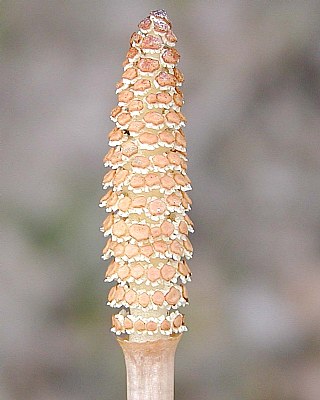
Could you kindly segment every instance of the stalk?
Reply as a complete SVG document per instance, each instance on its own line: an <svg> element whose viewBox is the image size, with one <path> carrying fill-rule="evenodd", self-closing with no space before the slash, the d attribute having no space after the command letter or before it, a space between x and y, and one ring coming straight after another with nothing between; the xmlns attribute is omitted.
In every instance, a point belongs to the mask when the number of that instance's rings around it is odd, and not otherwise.
<svg viewBox="0 0 320 400"><path fill-rule="evenodd" d="M111 148L104 159L105 166L111 168L102 181L104 189L111 188L101 199L100 206L105 208L109 215L105 220L101 229L105 236L110 236L103 251L103 259L114 257L106 272L105 282L117 281L109 292L107 305L121 310L112 316L112 331L118 335L127 335L119 340L124 353L127 371L128 400L173 400L174 354L182 332L186 330L184 319L178 308L189 304L185 284L192 276L186 260L191 258L193 249L187 234L193 231L193 224L187 214L191 206L191 200L186 192L191 189L190 180L187 175L186 140L183 130L186 120L181 111L184 99L180 88L184 79L182 73L176 66L180 57L175 47L177 39L172 31L171 24L165 10L156 10L138 24L139 30L133 33L130 40L130 48L124 61L122 79L117 83L118 105L111 111L111 119L117 125L109 134L109 144Z"/></svg>
<svg viewBox="0 0 320 400"><path fill-rule="evenodd" d="M121 339L117 339L124 353L127 373L127 400L174 400L174 357L177 345L180 339L181 335L176 335L164 340L149 341L141 343L131 342Z"/></svg>

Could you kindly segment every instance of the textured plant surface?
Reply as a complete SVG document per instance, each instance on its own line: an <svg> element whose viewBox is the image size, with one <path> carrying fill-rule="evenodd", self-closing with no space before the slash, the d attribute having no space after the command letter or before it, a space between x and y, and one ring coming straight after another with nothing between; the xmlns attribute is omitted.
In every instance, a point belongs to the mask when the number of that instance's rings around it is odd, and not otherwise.
<svg viewBox="0 0 320 400"><path fill-rule="evenodd" d="M130 47L123 65L122 79L117 83L118 105L111 111L111 118L116 126L109 134L110 150L104 158L104 165L112 169L104 176L103 187L108 190L101 200L100 206L105 207L108 214L101 229L105 236L110 236L103 251L103 259L114 257L106 272L105 281L117 281L108 294L108 304L112 307L122 309L112 317L112 331L118 334L130 334L130 340L141 341L159 338L186 330L183 315L176 309L189 303L184 283L190 279L191 273L186 261L192 256L192 247L187 234L193 231L193 225L186 213L190 209L191 201L186 192L191 189L190 180L187 175L186 140L182 129L186 120L180 110L183 103L183 95L180 89L184 76L176 66L180 57L175 47L176 39L166 13L162 10L152 12L139 25L139 30L131 35Z"/></svg>

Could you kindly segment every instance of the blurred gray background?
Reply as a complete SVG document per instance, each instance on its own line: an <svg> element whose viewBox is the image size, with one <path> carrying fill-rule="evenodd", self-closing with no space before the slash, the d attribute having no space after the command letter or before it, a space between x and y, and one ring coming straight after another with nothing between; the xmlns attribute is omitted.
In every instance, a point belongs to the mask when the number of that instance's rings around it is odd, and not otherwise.
<svg viewBox="0 0 320 400"><path fill-rule="evenodd" d="M104 240L98 229L105 215L98 207L104 170L101 160L108 149L106 135L113 127L108 114L116 104L115 83L120 77L131 33L151 9L165 8L173 24L182 58L180 65L187 79L184 87L190 176L193 181L193 208L191 215L196 225L196 233L192 236L195 252L191 265L194 279L189 286L191 304L186 310L189 329L179 346L176 359L176 400L320 400L320 249L319 245L320 187L320 1L182 1L12 0L2 2L0 19L2 134L3 243L0 288L1 334L1 361L0 400L74 400L125 399L125 373L123 357L113 335L109 331L111 310L103 305L109 286L102 283L106 264L99 259Z"/></svg>

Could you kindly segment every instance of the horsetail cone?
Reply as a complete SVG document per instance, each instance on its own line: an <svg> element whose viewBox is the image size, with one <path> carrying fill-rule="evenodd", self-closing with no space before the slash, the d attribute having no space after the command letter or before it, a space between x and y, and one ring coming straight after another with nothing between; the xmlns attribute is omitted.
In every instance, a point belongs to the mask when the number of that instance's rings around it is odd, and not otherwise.
<svg viewBox="0 0 320 400"><path fill-rule="evenodd" d="M186 120L180 110L184 102L181 87L184 77L176 66L180 57L175 47L177 39L171 29L171 24L164 10L154 11L138 25L139 29L131 35L130 47L123 65L122 79L115 85L119 103L111 112L111 119L116 125L109 134L109 144L111 148L104 159L104 165L111 168L103 178L103 188L108 190L101 200L100 206L105 208L109 214L103 223L101 230L108 239L103 252L103 259L113 258L106 272L105 282L116 281L108 295L108 305L122 310L112 316L112 331L119 335L128 333L130 341L147 341L166 338L186 330L184 319L178 308L189 303L185 283L190 280L191 272L186 261L192 257L192 247L187 234L193 231L193 225L187 213L192 203L187 193L191 188L187 173L186 140L183 130Z"/></svg>

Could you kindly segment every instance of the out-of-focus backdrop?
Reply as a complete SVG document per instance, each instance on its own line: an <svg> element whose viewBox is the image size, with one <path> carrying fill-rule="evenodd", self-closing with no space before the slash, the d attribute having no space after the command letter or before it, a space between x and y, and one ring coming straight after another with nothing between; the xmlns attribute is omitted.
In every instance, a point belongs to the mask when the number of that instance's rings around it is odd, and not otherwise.
<svg viewBox="0 0 320 400"><path fill-rule="evenodd" d="M193 181L193 208L191 215L197 227L192 239L196 253L191 264L194 278L189 287L191 304L186 310L189 329L178 348L176 363L176 400L320 400L320 223L320 1L188 1L10 0L1 3L1 69L3 206L2 223L4 229L0 286L1 332L1 363L0 396L1 400L76 400L125 398L125 373L123 357L113 335L109 331L111 310L104 305L108 287L102 284L106 265L99 257L105 241L98 229L105 215L97 205L103 193L100 182L104 174L102 159L107 150L107 132L113 128L108 114L117 102L113 87L120 76L131 33L151 9L165 8L173 24L182 58L180 65L187 79L184 87L190 176Z"/></svg>

